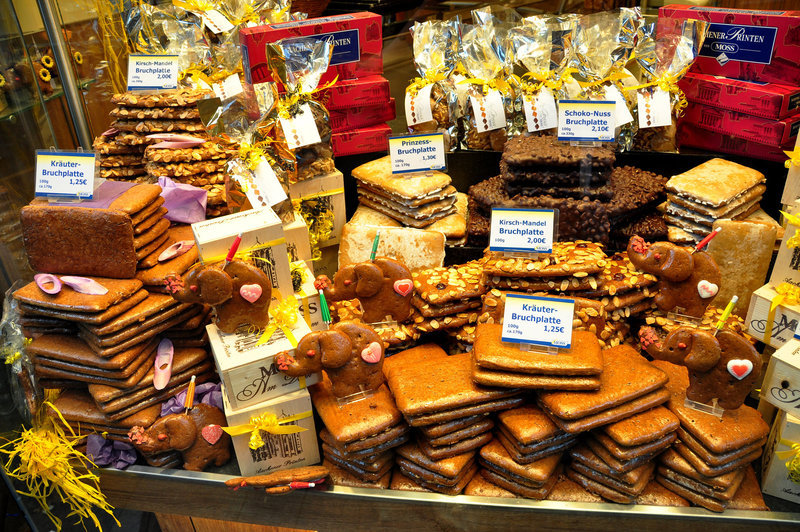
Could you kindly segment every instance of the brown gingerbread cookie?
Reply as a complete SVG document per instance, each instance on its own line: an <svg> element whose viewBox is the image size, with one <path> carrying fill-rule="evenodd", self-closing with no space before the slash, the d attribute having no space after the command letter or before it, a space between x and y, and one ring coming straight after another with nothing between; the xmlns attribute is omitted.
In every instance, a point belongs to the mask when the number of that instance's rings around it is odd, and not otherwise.
<svg viewBox="0 0 800 532"><path fill-rule="evenodd" d="M316 331L306 335L299 341L293 357L287 351L277 355L275 361L280 371L292 377L309 375L325 369L331 382L333 394L337 397L346 397L360 392L377 390L385 380L382 371L384 356L384 347L380 337L371 326L359 321L343 321L335 324L327 331Z"/></svg>
<svg viewBox="0 0 800 532"><path fill-rule="evenodd" d="M202 303L214 307L216 314L216 324L222 332L233 333L240 325L252 325L258 328L264 328L268 323L272 289L271 280L262 270L246 262L235 260L225 266L198 264L188 270L181 279L179 276L168 276L165 282L168 290L176 300L186 303Z"/></svg>
<svg viewBox="0 0 800 532"><path fill-rule="evenodd" d="M760 356L749 341L730 329L722 329L715 336L712 331L688 327L681 327L670 332L664 339L660 339L652 327L641 327L639 334L642 345L651 357L687 367L689 371L690 383L686 393L687 398L700 403L709 404L716 398L720 407L729 410L739 408L753 387L760 374L762 363Z"/></svg>
<svg viewBox="0 0 800 532"><path fill-rule="evenodd" d="M718 292L721 279L719 268L713 258L705 252L692 253L690 249L681 247L669 242L657 242L649 245L639 235L630 238L627 250L630 261L639 269L655 276L660 280L656 286L658 292L655 298L655 303L660 310L667 312L671 311L695 317L701 317Z"/></svg>
<svg viewBox="0 0 800 532"><path fill-rule="evenodd" d="M170 414L158 419L148 428L134 426L127 435L135 448L147 456L174 450L182 452L185 470L201 471L210 465L221 466L230 459L230 436L223 431L222 427L227 425L225 417L220 409L203 403L197 403L186 413Z"/></svg>
<svg viewBox="0 0 800 532"><path fill-rule="evenodd" d="M332 281L325 275L319 276L315 281L315 288L322 290L328 302L358 299L363 311L363 321L371 323L394 320L398 322L406 321L410 315L412 298L414 287L410 271L404 264L391 258L379 257L374 260L348 265L338 271Z"/></svg>

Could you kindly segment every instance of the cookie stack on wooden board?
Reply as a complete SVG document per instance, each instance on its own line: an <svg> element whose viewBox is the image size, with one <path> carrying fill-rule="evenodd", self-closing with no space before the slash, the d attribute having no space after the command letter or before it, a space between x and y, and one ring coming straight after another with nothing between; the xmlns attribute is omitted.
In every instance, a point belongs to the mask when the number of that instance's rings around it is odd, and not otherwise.
<svg viewBox="0 0 800 532"><path fill-rule="evenodd" d="M145 168L144 151L146 146L154 141L141 134L125 132L112 128L94 139L93 148L96 154L97 176L104 179L133 181L148 183L152 181Z"/></svg>
<svg viewBox="0 0 800 532"><path fill-rule="evenodd" d="M122 131L144 135L156 133L168 133L201 134L205 133L205 127L200 118L196 103L213 95L211 91L199 89L181 89L173 91L168 91L152 94L145 94L134 92L127 92L113 95L110 102L118 106L109 113L115 120L111 127Z"/></svg>

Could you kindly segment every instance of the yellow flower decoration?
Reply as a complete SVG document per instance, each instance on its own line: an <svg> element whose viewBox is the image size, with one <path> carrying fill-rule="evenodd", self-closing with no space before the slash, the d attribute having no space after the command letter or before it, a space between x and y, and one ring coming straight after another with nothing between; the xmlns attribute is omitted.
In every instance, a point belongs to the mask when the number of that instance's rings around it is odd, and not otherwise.
<svg viewBox="0 0 800 532"><path fill-rule="evenodd" d="M6 85L6 81L4 77L0 73L0 88L4 87Z"/></svg>
<svg viewBox="0 0 800 532"><path fill-rule="evenodd" d="M52 58L48 55L43 55L41 58L41 62L43 66L49 69L53 67L55 63L54 62L53 58Z"/></svg>
<svg viewBox="0 0 800 532"><path fill-rule="evenodd" d="M75 51L73 55L73 58L76 64L80 65L83 63L83 59L82 55L79 51Z"/></svg>
<svg viewBox="0 0 800 532"><path fill-rule="evenodd" d="M51 79L51 75L48 69L46 68L41 68L38 73L39 76L41 80L45 82L49 82Z"/></svg>

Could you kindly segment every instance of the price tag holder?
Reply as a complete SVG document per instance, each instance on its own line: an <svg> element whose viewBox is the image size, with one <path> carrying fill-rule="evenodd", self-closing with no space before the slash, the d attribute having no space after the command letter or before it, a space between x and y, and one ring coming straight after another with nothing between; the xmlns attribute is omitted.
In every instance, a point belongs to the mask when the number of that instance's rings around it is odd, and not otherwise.
<svg viewBox="0 0 800 532"><path fill-rule="evenodd" d="M503 342L525 344L549 350L554 349L567 349L571 348L573 316L575 301L571 299L554 298L519 294L506 294L502 334L501 338Z"/></svg>
<svg viewBox="0 0 800 532"><path fill-rule="evenodd" d="M392 173L399 174L437 170L442 171L446 168L444 133L433 133L429 134L423 134L389 137L389 149Z"/></svg>
<svg viewBox="0 0 800 532"><path fill-rule="evenodd" d="M552 253L553 243L557 238L558 216L558 210L514 208L493 208L491 215L490 238L490 250L507 253L544 254Z"/></svg>
<svg viewBox="0 0 800 532"><path fill-rule="evenodd" d="M127 91L148 91L177 89L179 70L178 55L153 55L131 54L128 61Z"/></svg>
<svg viewBox="0 0 800 532"><path fill-rule="evenodd" d="M616 103L612 101L566 100L560 100L558 112L558 140L570 142L613 142L615 137L615 127Z"/></svg>
<svg viewBox="0 0 800 532"><path fill-rule="evenodd" d="M95 153L46 151L38 150L36 156L35 196L40 197L91 199L94 191Z"/></svg>

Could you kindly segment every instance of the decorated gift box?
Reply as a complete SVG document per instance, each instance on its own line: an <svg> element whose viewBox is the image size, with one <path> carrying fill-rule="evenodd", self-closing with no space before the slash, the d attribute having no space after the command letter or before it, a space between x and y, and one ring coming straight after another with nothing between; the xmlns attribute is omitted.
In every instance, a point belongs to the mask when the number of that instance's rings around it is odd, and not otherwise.
<svg viewBox="0 0 800 532"><path fill-rule="evenodd" d="M377 125L344 132L336 132L332 134L331 139L333 150L335 156L342 156L376 152L387 152L389 138L392 132L390 127L386 124Z"/></svg>
<svg viewBox="0 0 800 532"><path fill-rule="evenodd" d="M798 216L800 209L800 203L794 201L793 215L787 213L786 218L787 222L784 233L784 237L780 244L778 253L768 282L773 286L778 286L783 283L787 283L796 287L800 287L800 232L800 218ZM787 188L790 182L787 179Z"/></svg>
<svg viewBox="0 0 800 532"><path fill-rule="evenodd" d="M297 182L289 185L289 193L296 211L304 218L309 230L312 258L316 258L319 248L336 244L340 241L343 226L346 221L344 186L343 174L339 170Z"/></svg>
<svg viewBox="0 0 800 532"><path fill-rule="evenodd" d="M688 123L682 120L678 126L678 142L680 147L691 147L700 148L710 151L739 155L746 153L749 157L780 162L787 160L784 151L791 148L765 144L748 140L717 132L707 130Z"/></svg>
<svg viewBox="0 0 800 532"><path fill-rule="evenodd" d="M339 80L334 84L315 93L314 98L319 101L330 111L387 103L390 98L390 88L388 80L380 75L372 75L350 80Z"/></svg>
<svg viewBox="0 0 800 532"><path fill-rule="evenodd" d="M750 115L776 120L782 119L800 112L800 87L783 85L772 83L749 81L690 72L677 83L689 102L697 103Z"/></svg>
<svg viewBox="0 0 800 532"><path fill-rule="evenodd" d="M302 261L310 261L312 257L309 239L309 234L308 227L303 219L297 212L292 212L292 221L283 224L283 229L286 240L287 249L291 262Z"/></svg>
<svg viewBox="0 0 800 532"><path fill-rule="evenodd" d="M310 37L320 40L331 40L334 45L333 55L328 69L320 80L320 85L335 80L353 79L382 73L382 17L376 14L364 12L279 23L242 29L239 34L246 83L253 84L272 80L266 57L266 44L296 37Z"/></svg>
<svg viewBox="0 0 800 532"><path fill-rule="evenodd" d="M228 395L223 392L223 406L228 425L227 432L231 433L233 445L240 471L242 476L263 475L284 469L312 465L319 462L319 452L310 396L308 390L302 389L246 408L234 409L228 401Z"/></svg>
<svg viewBox="0 0 800 532"><path fill-rule="evenodd" d="M323 320L319 291L314 286L314 276L307 263L303 261L299 261L291 264L292 269L293 281L296 275L299 279L300 285L298 290L296 290L294 295L299 304L299 311L312 331L323 330L327 328L327 324Z"/></svg>
<svg viewBox="0 0 800 532"><path fill-rule="evenodd" d="M392 98L387 102L380 103L376 105L368 105L346 109L334 110L330 112L332 132L340 132L373 126L392 120L396 117L395 99Z"/></svg>
<svg viewBox="0 0 800 532"><path fill-rule="evenodd" d="M761 398L780 409L788 411L795 410L800 407L800 340L795 336L786 343L771 356L768 366L765 372L760 394Z"/></svg>
<svg viewBox="0 0 800 532"><path fill-rule="evenodd" d="M737 112L699 104L694 104L687 107L680 121L703 129L762 144L777 146L783 146L794 142L800 129L800 114L779 120L774 120L752 116Z"/></svg>
<svg viewBox="0 0 800 532"><path fill-rule="evenodd" d="M709 25L704 42L698 57L692 67L691 72L722 76L754 81L774 82L800 86L800 11L766 11L678 5L673 4L659 8L659 26L668 18L708 20Z"/></svg>
<svg viewBox="0 0 800 532"><path fill-rule="evenodd" d="M792 337L800 319L800 289L787 283L783 283L775 287L768 284L753 292L746 318L746 323L749 333L759 340L775 348L779 348L789 341Z"/></svg>
<svg viewBox="0 0 800 532"><path fill-rule="evenodd" d="M243 327L232 333L223 333L214 323L207 326L209 341L218 372L224 385L225 396L232 408L239 410L275 397L303 389L319 380L319 374L304 378L289 377L279 372L274 362L275 356L280 352L293 350L299 340L311 331L303 316L296 309L299 303L293 298L287 298L283 304L287 306L279 312L274 312L265 330L254 330Z"/></svg>
<svg viewBox="0 0 800 532"><path fill-rule="evenodd" d="M800 419L784 411L780 411L773 424L763 456L762 475L762 491L767 494L800 504Z"/></svg>

